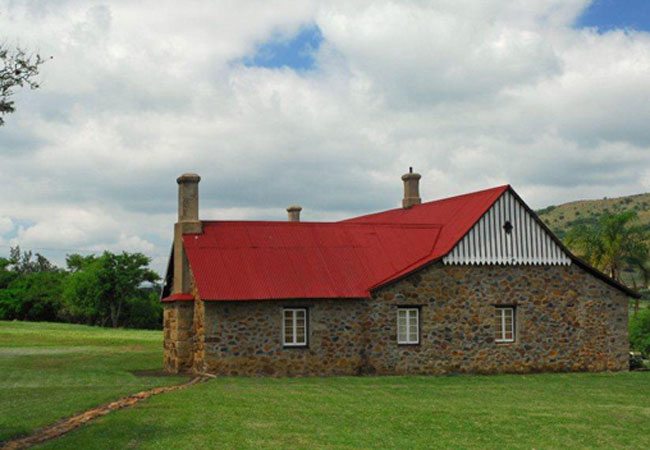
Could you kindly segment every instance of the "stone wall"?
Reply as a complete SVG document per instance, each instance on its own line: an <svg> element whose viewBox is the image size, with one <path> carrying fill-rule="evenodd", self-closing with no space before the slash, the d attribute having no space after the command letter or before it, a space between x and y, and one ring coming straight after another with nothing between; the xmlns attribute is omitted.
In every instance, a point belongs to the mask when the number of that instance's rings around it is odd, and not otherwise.
<svg viewBox="0 0 650 450"><path fill-rule="evenodd" d="M163 347L164 345L164 370L169 373L175 373L186 372L191 368L193 356L193 339L195 334L193 328L194 302L189 301L176 301L174 302L165 303L163 314L164 336Z"/></svg>
<svg viewBox="0 0 650 450"><path fill-rule="evenodd" d="M367 299L341 299L335 300L274 301L205 302L205 366L208 372L224 375L260 375L273 376L358 374L363 366L364 344L363 329L366 324ZM284 347L282 341L282 316L284 307L306 307L308 311L308 347Z"/></svg>
<svg viewBox="0 0 650 450"><path fill-rule="evenodd" d="M371 299L214 302L197 301L194 309L190 305L172 304L165 306L165 368L171 372L192 368L196 373L205 371L221 375L268 376L385 374L424 374L626 370L628 365L627 296L576 266L449 266L435 264L375 292ZM308 347L288 347L282 346L282 312L284 307L306 307L308 311ZM417 306L420 310L420 345L397 345L396 316L398 306ZM494 305L515 305L516 325L515 343L494 343Z"/></svg>
<svg viewBox="0 0 650 450"><path fill-rule="evenodd" d="M404 374L489 373L512 372L628 370L628 299L623 293L575 266L448 266L437 264L375 293L370 303L368 364L379 374ZM420 345L397 345L396 340L396 308L407 305L419 306L420 310ZM495 343L494 338L495 305L515 305L516 337L513 343Z"/></svg>

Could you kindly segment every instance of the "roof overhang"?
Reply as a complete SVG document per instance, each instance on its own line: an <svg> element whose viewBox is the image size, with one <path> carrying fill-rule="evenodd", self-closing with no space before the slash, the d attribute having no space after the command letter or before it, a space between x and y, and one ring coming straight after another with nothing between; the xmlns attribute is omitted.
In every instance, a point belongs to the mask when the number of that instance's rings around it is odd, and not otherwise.
<svg viewBox="0 0 650 450"><path fill-rule="evenodd" d="M184 301L192 301L194 300L194 296L190 294L173 294L171 295L166 297L161 300L161 302L165 302Z"/></svg>

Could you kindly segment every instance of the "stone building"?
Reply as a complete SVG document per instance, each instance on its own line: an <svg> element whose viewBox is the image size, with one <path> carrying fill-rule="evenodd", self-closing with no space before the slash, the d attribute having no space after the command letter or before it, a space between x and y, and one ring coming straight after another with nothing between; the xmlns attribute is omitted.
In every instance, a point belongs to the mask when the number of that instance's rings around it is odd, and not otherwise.
<svg viewBox="0 0 650 450"><path fill-rule="evenodd" d="M422 204L419 194L419 174L404 174L404 199L400 208L331 223L300 222L300 206L288 207L289 221L200 221L198 211L198 175L188 173L179 177L179 217L175 225L173 249L163 291L164 313L164 365L166 371L261 376L383 374L424 374L626 370L628 366L627 310L629 297L638 295L570 253L509 185Z"/></svg>

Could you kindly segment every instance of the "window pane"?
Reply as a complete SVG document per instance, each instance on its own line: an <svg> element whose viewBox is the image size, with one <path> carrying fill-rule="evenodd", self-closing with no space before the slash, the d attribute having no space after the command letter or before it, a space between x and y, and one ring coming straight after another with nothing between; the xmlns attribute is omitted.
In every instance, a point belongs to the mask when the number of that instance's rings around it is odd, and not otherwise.
<svg viewBox="0 0 650 450"><path fill-rule="evenodd" d="M418 310L410 310L409 319L409 341L414 343L418 341Z"/></svg>
<svg viewBox="0 0 650 450"><path fill-rule="evenodd" d="M300 321L304 321L305 317L305 311L303 310L296 310L295 312L296 316L296 320L300 322Z"/></svg>
<svg viewBox="0 0 650 450"><path fill-rule="evenodd" d="M505 325L506 339L511 339L513 338L514 326L514 319L513 315L514 311L512 308L508 308L504 310L505 318Z"/></svg>
<svg viewBox="0 0 650 450"><path fill-rule="evenodd" d="M294 311L290 310L284 310L284 344L290 344L294 343L294 336L293 329L294 319L293 321L294 315Z"/></svg>
<svg viewBox="0 0 650 450"><path fill-rule="evenodd" d="M398 319L397 323L398 339L398 343L402 342L406 342L407 338L407 314L406 310L402 309L397 309L397 315Z"/></svg>

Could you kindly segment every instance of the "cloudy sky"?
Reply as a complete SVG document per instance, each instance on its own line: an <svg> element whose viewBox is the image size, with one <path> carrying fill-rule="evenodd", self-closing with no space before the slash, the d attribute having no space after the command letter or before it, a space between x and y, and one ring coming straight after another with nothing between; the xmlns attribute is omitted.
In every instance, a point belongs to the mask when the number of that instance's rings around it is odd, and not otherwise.
<svg viewBox="0 0 650 450"><path fill-rule="evenodd" d="M650 2L643 0L516 0L284 1L280 0L162 1L0 0L0 41L54 57L42 66L39 91L20 91L15 97L18 109L0 130L0 256L13 244L39 251L61 264L66 253L111 250L142 251L153 258L155 269L162 270L168 255L176 211L176 176L187 171L201 174L201 218L285 220L287 204L302 204L304 220L331 220L397 206L402 197L400 175L412 166L423 175L421 190L424 201L510 182L534 208L578 199L631 194L650 191Z"/></svg>

